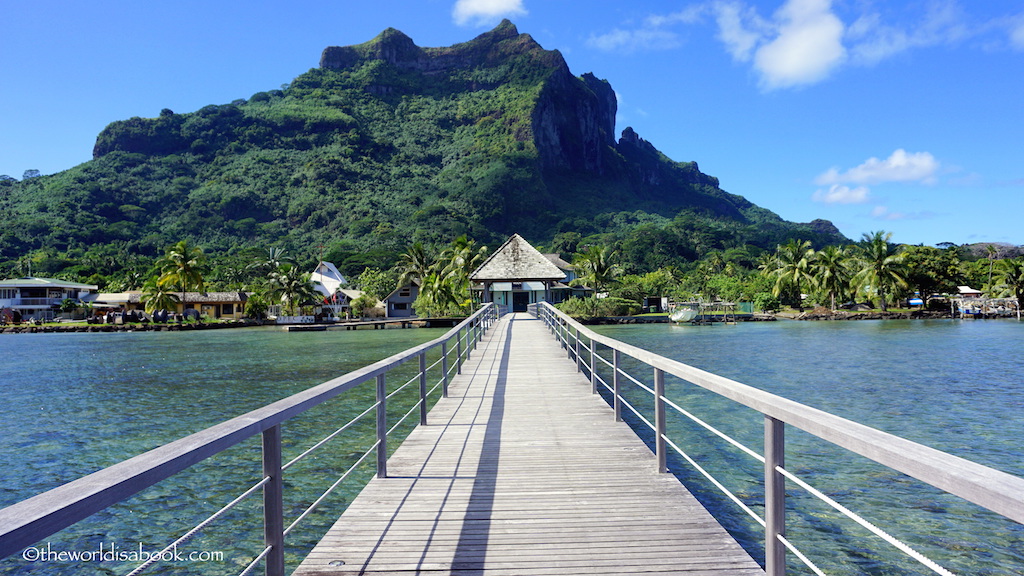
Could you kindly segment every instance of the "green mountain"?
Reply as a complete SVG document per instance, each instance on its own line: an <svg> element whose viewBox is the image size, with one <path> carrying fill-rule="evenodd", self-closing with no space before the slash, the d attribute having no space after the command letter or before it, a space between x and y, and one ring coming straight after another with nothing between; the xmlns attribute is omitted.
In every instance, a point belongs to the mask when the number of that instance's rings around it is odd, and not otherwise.
<svg viewBox="0 0 1024 576"><path fill-rule="evenodd" d="M134 118L109 124L98 136L91 161L54 175L0 182L0 210L6 222L0 234L0 260L9 260L39 248L65 250L114 243L142 254L155 254L174 241L190 237L211 252L275 244L298 250L315 246L348 253L373 250L400 251L413 241L441 243L463 233L484 243L496 243L515 231L535 242L611 233L622 239L656 241L668 255L691 260L708 251L748 243L767 248L797 235L819 244L846 240L828 221L795 224L719 188L717 179L700 172L695 162L673 162L628 127L615 139L616 98L609 83L590 74L574 76L559 52L545 49L506 21L469 42L442 48L423 48L393 28L360 45L326 48L320 64L281 89L257 93L246 99L181 114L165 109L155 118Z"/></svg>

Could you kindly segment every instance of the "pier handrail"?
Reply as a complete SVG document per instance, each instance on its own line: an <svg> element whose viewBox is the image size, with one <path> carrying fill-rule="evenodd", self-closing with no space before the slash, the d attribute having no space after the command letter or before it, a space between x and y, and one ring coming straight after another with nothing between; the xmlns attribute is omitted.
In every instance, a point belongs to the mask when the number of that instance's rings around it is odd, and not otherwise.
<svg viewBox="0 0 1024 576"><path fill-rule="evenodd" d="M249 438L263 434L264 472L270 479L264 481L265 521L276 536L267 533L267 545L274 548L267 557L267 574L283 574L283 520L280 508L282 484L280 473L281 423L376 377L378 389L376 409L378 414L378 476L386 476L386 429L380 415L384 408L383 384L385 375L391 370L415 358L419 358L422 371L426 352L441 346L444 388L447 394L449 342L454 338L457 344L456 366L461 367L464 358L497 317L494 306L488 303L442 336L242 415L164 445L17 503L0 510L0 559L10 556L41 540L184 470ZM277 499L277 511L268 510L268 493L271 500Z"/></svg>
<svg viewBox="0 0 1024 576"><path fill-rule="evenodd" d="M665 472L666 433L664 419L664 374L670 374L759 412L765 416L766 550L768 556L766 569L769 575L784 574L784 555L777 537L784 534L784 487L782 475L787 474L783 462L784 441L783 425L788 424L834 444L1017 522L1024 523L1024 479L873 428L688 365L594 332L544 301L536 306L536 315L545 321L581 367L587 367L594 382L594 341L615 352L615 380L619 377L618 355L625 354L653 368L655 372L655 385L656 421L653 426L660 471ZM587 355L581 352L581 335L591 342ZM621 398L615 393L616 415ZM585 359L588 355L591 361L588 368Z"/></svg>

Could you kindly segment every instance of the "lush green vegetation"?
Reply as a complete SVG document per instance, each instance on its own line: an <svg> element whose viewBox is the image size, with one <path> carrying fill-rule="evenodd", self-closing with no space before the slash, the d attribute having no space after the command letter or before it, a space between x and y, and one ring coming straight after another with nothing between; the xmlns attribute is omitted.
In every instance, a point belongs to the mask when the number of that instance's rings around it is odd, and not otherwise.
<svg viewBox="0 0 1024 576"><path fill-rule="evenodd" d="M716 179L700 173L695 163L672 162L629 129L618 143L610 132L614 123L614 96L610 86L590 75L572 77L559 53L545 50L507 23L475 40L445 49L420 49L393 29L362 45L339 49L336 66L311 70L279 89L183 114L164 109L155 117L113 122L98 136L92 161L54 175L27 174L23 181L0 177L0 277L31 274L93 282L108 290L141 288L165 247L185 238L210 256L209 287L236 288L250 285L257 273L248 266L270 245L292 255L304 271L323 256L351 277L368 268L390 270L411 242L439 246L460 235L493 246L515 231L567 254L584 245L616 244L627 273L640 273L666 266L685 266L714 252L753 246L766 250L795 236L809 240L817 247L843 238L829 223L793 224L718 188ZM430 64L402 66L381 56L391 50Z"/></svg>
<svg viewBox="0 0 1024 576"><path fill-rule="evenodd" d="M570 301L561 307L568 313L581 317L624 314L639 310L645 299L666 296L675 301L751 301L758 310L776 311L785 306L801 309L820 306L835 310L841 305L852 302L867 303L884 311L895 302L920 294L925 298L934 294L956 294L958 285L966 285L983 290L987 296L1016 298L1024 308L1024 257L1018 247L990 244L934 247L891 244L889 232L865 233L859 242L848 245L831 245L815 250L809 241L796 239L777 245L774 251L765 251L749 246L713 252L697 262L666 266L641 273L618 275L613 273L600 283L611 297ZM597 249L591 246L578 253L574 261L582 264L583 284L594 286L598 284L590 270L595 259L602 262L601 269L607 270L614 266L629 266L623 254L610 245Z"/></svg>

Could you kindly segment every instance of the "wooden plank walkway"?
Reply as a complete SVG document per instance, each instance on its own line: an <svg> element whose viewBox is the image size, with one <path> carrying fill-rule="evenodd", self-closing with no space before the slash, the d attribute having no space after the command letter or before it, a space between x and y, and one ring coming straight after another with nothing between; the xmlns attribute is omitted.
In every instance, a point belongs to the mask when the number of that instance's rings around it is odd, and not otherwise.
<svg viewBox="0 0 1024 576"><path fill-rule="evenodd" d="M579 375L539 320L522 313L501 318L450 385L450 397L440 400L429 414L429 425L418 427L389 458L387 479L373 479L296 570L294 575L443 575L520 576L612 574L763 575L763 571L673 476L657 473L654 455L624 423L616 423L608 406L590 391L589 381Z"/></svg>

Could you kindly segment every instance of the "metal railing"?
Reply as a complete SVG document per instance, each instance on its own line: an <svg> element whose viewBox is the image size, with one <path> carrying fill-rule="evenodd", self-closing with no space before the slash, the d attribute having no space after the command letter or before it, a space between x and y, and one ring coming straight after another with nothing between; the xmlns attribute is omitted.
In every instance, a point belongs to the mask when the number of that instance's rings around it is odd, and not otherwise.
<svg viewBox="0 0 1024 576"><path fill-rule="evenodd" d="M28 297L24 298L16 298L4 300L0 300L0 305L8 307L27 306L55 306L59 305L63 302L63 298L43 298Z"/></svg>
<svg viewBox="0 0 1024 576"><path fill-rule="evenodd" d="M420 425L426 423L428 407L427 397L440 387L446 397L452 370L460 372L462 365L497 318L496 307L486 303L480 310L440 337L291 396L73 481L0 510L0 559L17 553L49 536L181 472L251 437L262 435L262 477L246 491L128 574L134 575L143 571L168 551L192 537L243 500L262 490L265 546L240 574L249 574L263 561L267 576L284 576L284 538L305 518L371 454L376 453L376 475L387 477L388 436L418 409ZM376 439L372 446L319 497L289 525L285 526L283 473L293 465L371 413L376 415ZM282 423L371 380L376 380L376 402L356 417L286 464L282 458ZM387 418L387 400L413 383L419 387L419 401L389 429ZM389 393L386 388L387 374L412 359L418 359L418 371L412 379ZM440 364L441 378L431 389L427 389L427 373ZM440 348L438 361L428 366L426 360L427 353Z"/></svg>
<svg viewBox="0 0 1024 576"><path fill-rule="evenodd" d="M546 302L531 310L544 322L580 372L589 373L593 394L602 386L611 396L611 403L617 422L622 420L623 409L628 410L653 432L657 466L660 472L667 472L667 455L670 447L765 529L765 566L768 576L785 575L787 549L817 575L825 574L786 538L786 483L787 479L934 572L948 576L950 572L810 485L785 467L785 426L789 425L991 511L1015 522L1024 523L1024 479L925 446L687 365L593 332ZM765 501L763 518L710 474L667 435L666 412L669 408L689 419L763 464ZM764 419L764 454L758 454L689 412L665 396L665 374L676 377L761 413ZM653 396L653 423L625 399L622 387L628 381ZM623 354L653 369L653 388L623 370L621 363ZM611 382L607 382L599 373L600 364L612 370ZM599 344L608 348L611 358L602 357L597 350Z"/></svg>

